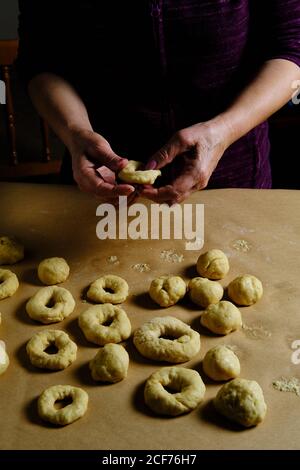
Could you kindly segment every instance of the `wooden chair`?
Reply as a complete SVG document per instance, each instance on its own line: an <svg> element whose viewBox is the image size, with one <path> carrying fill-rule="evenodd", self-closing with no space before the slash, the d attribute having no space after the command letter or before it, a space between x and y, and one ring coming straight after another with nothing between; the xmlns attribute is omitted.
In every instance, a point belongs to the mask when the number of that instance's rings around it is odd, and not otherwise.
<svg viewBox="0 0 300 470"><path fill-rule="evenodd" d="M9 178L15 176L19 177L23 175L27 176L57 172L59 168L59 162L51 161L51 155L49 141L49 129L47 123L42 119L40 119L40 124L43 147L42 157L40 162L28 163L20 163L18 159L16 132L17 134L11 83L11 68L17 56L18 44L18 40L0 40L0 78L4 81L5 85L6 100L5 109L7 128L7 134L9 146L9 158L10 168L5 168L1 166L1 174ZM44 163L50 163L47 165Z"/></svg>

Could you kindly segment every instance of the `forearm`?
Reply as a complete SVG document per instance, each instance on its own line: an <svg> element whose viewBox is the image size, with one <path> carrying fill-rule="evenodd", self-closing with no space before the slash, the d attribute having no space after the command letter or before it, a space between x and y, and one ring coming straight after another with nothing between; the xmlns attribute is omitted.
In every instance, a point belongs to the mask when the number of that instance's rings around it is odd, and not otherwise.
<svg viewBox="0 0 300 470"><path fill-rule="evenodd" d="M53 130L69 149L72 142L72 135L75 130L92 130L87 111L85 106L80 97L72 86L62 78L56 75L47 73L43 73L35 77L30 81L28 89L32 101L39 114L47 121Z"/></svg>
<svg viewBox="0 0 300 470"><path fill-rule="evenodd" d="M265 120L278 110L290 100L293 92L292 85L292 81L300 79L300 68L292 62L282 59L274 59L265 63L259 73L249 85L242 92L228 109L211 121L222 129L226 128L226 132L228 140L227 147Z"/></svg>

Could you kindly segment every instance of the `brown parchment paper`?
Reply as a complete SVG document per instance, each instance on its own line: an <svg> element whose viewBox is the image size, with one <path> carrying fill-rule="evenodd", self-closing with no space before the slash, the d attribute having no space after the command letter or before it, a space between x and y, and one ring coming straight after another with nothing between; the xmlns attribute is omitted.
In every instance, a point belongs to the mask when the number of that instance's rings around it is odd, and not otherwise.
<svg viewBox="0 0 300 470"><path fill-rule="evenodd" d="M230 274L221 282L225 287L237 274L250 273L257 275L264 283L264 297L258 304L242 309L243 320L249 328L259 328L258 338L254 339L245 329L219 338L199 327L199 310L186 301L167 309L161 309L149 300L147 293L150 282L155 276L166 273L180 274L187 280L196 275L194 265L199 253L185 250L184 241L119 240L101 241L96 237L96 201L72 187L2 183L0 187L0 233L18 236L26 245L26 259L11 268L21 280L19 289L13 297L0 302L1 313L0 338L6 342L11 363L5 374L0 377L0 449L282 449L296 449L300 447L300 397L295 394L275 391L271 382L281 376L300 378L300 366L291 363L292 341L300 338L300 193L296 191L219 190L197 192L187 203L205 203L205 249L216 247L224 250L230 258ZM203 376L207 389L203 405L189 414L174 419L155 416L145 407L143 400L143 387L148 376L163 365L141 358L130 340L125 343L130 356L130 367L127 379L114 385L102 385L91 380L87 362L97 353L97 347L87 342L77 324L77 317L89 304L82 302L82 293L89 283L104 273L116 273L128 280L131 295L124 305L132 323L133 330L150 318L161 315L173 315L190 324L201 333L202 346L199 355L183 366L192 367L201 372L201 360L208 349L217 344L229 344L235 347L241 362L241 377L257 380L263 389L268 407L268 413L265 422L255 428L244 430L217 415L210 402L220 387ZM76 308L72 315L61 323L44 326L30 320L25 311L25 302L41 285L36 275L36 266L41 259L52 256L64 256L70 264L71 272L69 279L62 285L71 291L76 301ZM79 346L77 359L66 371L52 372L39 370L30 365L25 352L25 344L33 334L49 327L65 330ZM85 416L71 425L57 428L41 421L37 414L37 398L44 389L55 384L71 384L84 388L89 395L89 407ZM163 249L172 249L184 255L182 263L169 263L159 258ZM142 273L134 271L131 266L137 263L149 263L151 271ZM235 248L235 240L246 240L250 248L246 253ZM108 264L108 256L117 256L120 261L119 265Z"/></svg>

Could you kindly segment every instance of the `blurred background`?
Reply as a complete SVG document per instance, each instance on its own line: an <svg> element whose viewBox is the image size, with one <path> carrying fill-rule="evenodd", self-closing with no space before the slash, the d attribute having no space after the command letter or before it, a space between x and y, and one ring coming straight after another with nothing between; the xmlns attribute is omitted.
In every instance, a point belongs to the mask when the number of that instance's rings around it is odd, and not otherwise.
<svg viewBox="0 0 300 470"><path fill-rule="evenodd" d="M15 52L17 48L18 4L17 0L0 0L0 80L5 80L9 84L7 88L6 104L0 104L0 181L56 182L64 149L61 143L56 137L39 118L32 106L28 96L16 76L14 61ZM299 137L300 125L300 105L295 105L290 102L270 119L271 159L273 178L273 188L300 189L300 180L298 170L298 162L300 155Z"/></svg>

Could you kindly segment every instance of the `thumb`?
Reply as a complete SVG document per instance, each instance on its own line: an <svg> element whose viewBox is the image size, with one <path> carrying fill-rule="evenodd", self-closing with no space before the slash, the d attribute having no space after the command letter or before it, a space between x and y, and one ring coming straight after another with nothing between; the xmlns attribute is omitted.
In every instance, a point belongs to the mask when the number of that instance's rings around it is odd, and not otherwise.
<svg viewBox="0 0 300 470"><path fill-rule="evenodd" d="M164 167L168 164L172 162L176 156L180 154L183 150L180 143L177 139L173 138L153 155L150 159L146 165L145 169L148 170L155 169L159 169Z"/></svg>
<svg viewBox="0 0 300 470"><path fill-rule="evenodd" d="M94 142L90 143L87 149L88 154L95 159L100 163L115 172L120 170L124 168L127 164L128 160L117 155L112 149L109 143L103 138L99 138L94 140Z"/></svg>

